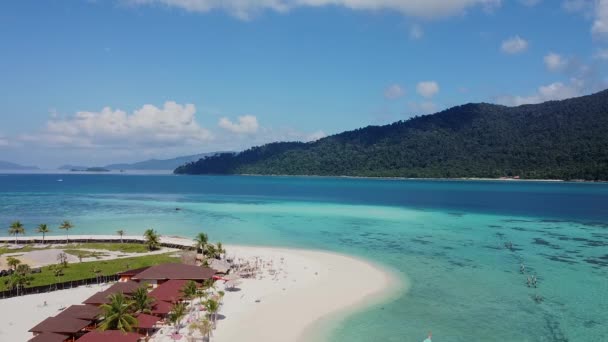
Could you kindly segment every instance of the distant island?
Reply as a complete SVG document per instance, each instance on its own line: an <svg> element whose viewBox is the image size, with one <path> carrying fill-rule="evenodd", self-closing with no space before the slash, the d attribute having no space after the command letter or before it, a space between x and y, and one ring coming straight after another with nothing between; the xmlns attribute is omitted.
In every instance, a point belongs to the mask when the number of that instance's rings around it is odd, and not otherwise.
<svg viewBox="0 0 608 342"><path fill-rule="evenodd" d="M131 163L116 163L103 166L106 171L117 170L121 171L132 170L163 171L161 170L173 170L178 167L187 163L199 160L199 159L215 155L219 153L227 153L225 152L210 152L208 153L204 153L193 155L183 156L170 159L151 159L143 161ZM91 171L88 169L94 169L95 167L76 165L67 164L59 167L58 170L83 171Z"/></svg>
<svg viewBox="0 0 608 342"><path fill-rule="evenodd" d="M432 178L495 178L508 177L524 179L608 180L608 89L592 95L540 104L511 107L484 103L468 104L451 108L435 114L416 117L384 126L371 126L330 136L313 142L278 142L252 148L240 153L225 153L206 157L179 167L173 172L177 174L226 174L293 175Z"/></svg>
<svg viewBox="0 0 608 342"><path fill-rule="evenodd" d="M18 164L6 161L0 161L0 170L39 170L39 168L35 166L25 166Z"/></svg>
<svg viewBox="0 0 608 342"><path fill-rule="evenodd" d="M111 171L107 169L102 167L88 167L90 168L80 169L71 169L72 172L109 172Z"/></svg>
<svg viewBox="0 0 608 342"><path fill-rule="evenodd" d="M181 165L204 158L208 156L212 156L222 152L212 152L206 153L178 157L170 159L153 159L132 163L122 163L106 165L105 168L112 170L173 170Z"/></svg>

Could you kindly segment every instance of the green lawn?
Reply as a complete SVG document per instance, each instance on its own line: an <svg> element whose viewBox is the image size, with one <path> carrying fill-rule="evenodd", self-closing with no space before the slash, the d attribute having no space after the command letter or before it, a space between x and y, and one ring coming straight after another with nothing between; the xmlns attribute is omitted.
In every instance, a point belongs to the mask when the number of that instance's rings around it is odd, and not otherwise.
<svg viewBox="0 0 608 342"><path fill-rule="evenodd" d="M99 243L93 242L91 243L82 243L73 245L69 245L69 249L97 249L104 250L121 252L126 253L144 253L149 251L146 245L137 243L121 243L117 242L113 243Z"/></svg>
<svg viewBox="0 0 608 342"><path fill-rule="evenodd" d="M71 263L63 271L63 276L58 280L48 266L42 268L42 272L37 274L33 274L33 280L29 286L47 285L52 284L58 281L62 282L90 278L96 276L92 269L97 268L101 270L100 275L112 275L125 270L165 263L176 262L180 262L180 258L169 256L174 253L168 253L164 254L150 255L145 256L111 260L76 263ZM4 282L9 277L2 277L0 280L0 291L6 290L6 286Z"/></svg>
<svg viewBox="0 0 608 342"><path fill-rule="evenodd" d="M86 258L93 257L97 259L101 259L101 257L108 256L108 254L103 252L85 250L75 249L64 249L63 251L68 254L73 255L77 257L81 256L82 258Z"/></svg>
<svg viewBox="0 0 608 342"><path fill-rule="evenodd" d="M44 249L45 248L36 248L32 246L26 245L23 248L19 249L11 249L4 247L0 246L0 255L11 253L24 253L28 252L33 251Z"/></svg>

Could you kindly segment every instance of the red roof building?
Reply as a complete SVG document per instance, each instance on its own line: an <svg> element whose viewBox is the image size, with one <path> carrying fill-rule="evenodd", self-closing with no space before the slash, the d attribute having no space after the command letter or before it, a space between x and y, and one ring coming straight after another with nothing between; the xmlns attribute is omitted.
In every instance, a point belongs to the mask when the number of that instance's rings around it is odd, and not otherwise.
<svg viewBox="0 0 608 342"><path fill-rule="evenodd" d="M168 280L190 280L201 281L211 279L215 273L213 269L206 267L174 263L168 263L149 267L149 268L139 273L132 277L133 280L155 282L160 284L161 283Z"/></svg>
<svg viewBox="0 0 608 342"><path fill-rule="evenodd" d="M176 302L182 299L183 296L181 292L188 280L168 280L157 287L149 293L149 296L156 299L156 300L168 302Z"/></svg>
<svg viewBox="0 0 608 342"><path fill-rule="evenodd" d="M131 333L124 333L120 331L112 330L106 331L93 331L86 334L77 340L77 342L109 342L107 341L116 342L137 342L141 336L140 334L129 332Z"/></svg>
<svg viewBox="0 0 608 342"><path fill-rule="evenodd" d="M122 272L117 273L120 277L120 282L124 282L130 280L134 276L149 268L150 267L143 267L141 268L133 269Z"/></svg>
<svg viewBox="0 0 608 342"><path fill-rule="evenodd" d="M157 315L163 316L166 315L171 312L172 306L172 304L167 302L156 300L152 307L151 313Z"/></svg>
<svg viewBox="0 0 608 342"><path fill-rule="evenodd" d="M29 342L63 342L69 339L71 342L71 338L70 338L66 335L65 335L54 333L41 333L36 336L28 341Z"/></svg>
<svg viewBox="0 0 608 342"><path fill-rule="evenodd" d="M92 321L96 320L101 313L101 311L99 307L92 305L73 305L61 311L62 312L54 317L67 318L71 318L82 319Z"/></svg>
<svg viewBox="0 0 608 342"><path fill-rule="evenodd" d="M56 333L72 335L82 332L90 323L90 321L67 317L49 317L28 331L39 334L44 333Z"/></svg>
<svg viewBox="0 0 608 342"><path fill-rule="evenodd" d="M154 328L155 324L160 320L160 318L156 316L140 313L135 318L137 319L137 323L136 327L139 329L150 329Z"/></svg>
<svg viewBox="0 0 608 342"><path fill-rule="evenodd" d="M132 294L141 286L143 286L143 284L133 281L127 281L123 282L118 282L114 284L104 291L110 293L110 294L115 293Z"/></svg>
<svg viewBox="0 0 608 342"><path fill-rule="evenodd" d="M109 293L105 291L101 291L103 292L98 292L93 295L81 303L86 304L95 305L97 306L102 304L106 304L110 302L109 298L108 297L113 293Z"/></svg>

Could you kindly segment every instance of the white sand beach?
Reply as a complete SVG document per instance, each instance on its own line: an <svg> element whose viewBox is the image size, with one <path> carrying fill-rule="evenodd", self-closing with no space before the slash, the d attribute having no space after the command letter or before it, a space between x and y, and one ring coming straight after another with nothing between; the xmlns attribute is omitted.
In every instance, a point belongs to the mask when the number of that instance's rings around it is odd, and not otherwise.
<svg viewBox="0 0 608 342"><path fill-rule="evenodd" d="M264 266L255 278L243 279L235 291L226 290L216 329L213 334L213 341L223 342L240 341L321 341L329 319L333 322L345 317L349 311L387 299L393 294L406 288L397 278L390 273L363 260L328 252L281 248L238 246L226 246L228 256L244 260L263 260ZM104 288L98 285L90 288L84 287L43 294L0 300L0 341L25 341L32 336L27 330L46 318L58 313L59 308L80 303L89 296ZM218 289L225 288L222 280L217 282ZM160 336L153 341L165 341ZM49 306L41 306L45 300ZM185 327L181 333L187 334Z"/></svg>

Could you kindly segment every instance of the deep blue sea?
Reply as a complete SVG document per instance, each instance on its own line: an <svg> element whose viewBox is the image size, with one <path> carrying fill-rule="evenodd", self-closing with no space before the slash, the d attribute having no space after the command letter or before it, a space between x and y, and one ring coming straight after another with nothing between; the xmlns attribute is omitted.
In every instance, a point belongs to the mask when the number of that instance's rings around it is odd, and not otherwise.
<svg viewBox="0 0 608 342"><path fill-rule="evenodd" d="M380 341L422 341L430 329L435 342L488 341L608 341L608 184L529 182L383 180L305 177L178 176L168 175L30 175L0 174L0 224L5 228L14 220L21 220L30 235L41 222L56 227L65 218L77 225L72 234L111 233L123 228L129 234L140 234L147 228L154 228L161 234L191 236L200 231L208 232L212 240L230 243L301 247L335 251L365 258L386 266L411 283L411 289L396 299L355 314L339 324L330 337L332 341L345 342ZM528 275L538 275L538 288L529 288L518 268L525 263ZM534 295L543 296L544 302L535 303Z"/></svg>

